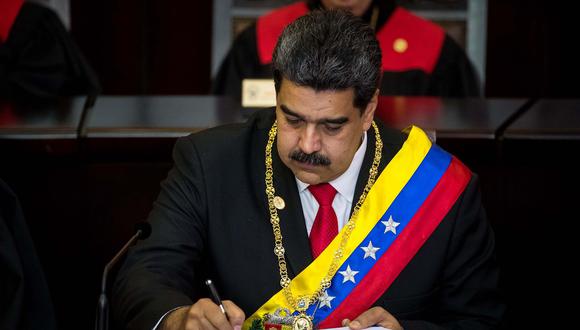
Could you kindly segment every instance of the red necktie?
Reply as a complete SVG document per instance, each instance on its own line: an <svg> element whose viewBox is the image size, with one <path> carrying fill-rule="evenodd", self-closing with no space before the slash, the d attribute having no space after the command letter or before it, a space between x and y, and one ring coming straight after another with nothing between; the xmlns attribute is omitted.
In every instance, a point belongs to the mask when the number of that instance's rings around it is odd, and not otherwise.
<svg viewBox="0 0 580 330"><path fill-rule="evenodd" d="M310 234L310 244L313 258L316 258L330 243L338 233L338 223L336 214L332 206L333 200L337 192L330 184L326 183L315 185L310 185L308 188L318 203L319 207Z"/></svg>

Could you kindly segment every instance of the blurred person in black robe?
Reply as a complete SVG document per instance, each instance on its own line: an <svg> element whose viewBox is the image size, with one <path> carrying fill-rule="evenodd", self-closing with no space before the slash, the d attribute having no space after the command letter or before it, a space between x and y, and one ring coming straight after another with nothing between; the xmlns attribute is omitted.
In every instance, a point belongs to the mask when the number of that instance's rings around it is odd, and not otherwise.
<svg viewBox="0 0 580 330"><path fill-rule="evenodd" d="M376 32L383 54L383 77L380 89L381 95L462 97L480 96L480 86L478 77L464 50L439 26L427 20L420 18L401 7L397 6L394 0L354 0L350 1L330 0L308 0L283 7L261 17L237 37L220 67L212 86L212 93L219 95L230 95L240 100L242 80L248 78L271 79L271 61L272 53L278 37L286 26L294 20L312 10L328 8L341 8L349 10L370 24Z"/></svg>
<svg viewBox="0 0 580 330"><path fill-rule="evenodd" d="M0 0L0 97L17 98L52 98L60 96L83 95L95 95L99 93L100 87L95 74L82 55L58 17L52 10L42 5L21 0Z"/></svg>
<svg viewBox="0 0 580 330"><path fill-rule="evenodd" d="M31 238L27 228L23 213L17 198L10 188L0 179L0 329L34 329L51 330L56 329L56 322L47 284Z"/></svg>

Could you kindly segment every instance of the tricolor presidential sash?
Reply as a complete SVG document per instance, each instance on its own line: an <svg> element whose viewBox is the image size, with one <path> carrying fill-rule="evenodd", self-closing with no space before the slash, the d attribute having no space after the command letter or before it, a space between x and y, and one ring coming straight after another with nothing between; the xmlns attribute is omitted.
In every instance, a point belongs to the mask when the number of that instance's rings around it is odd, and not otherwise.
<svg viewBox="0 0 580 330"><path fill-rule="evenodd" d="M317 303L312 304L305 313L314 317L313 322L319 328L339 327L344 318L353 319L368 309L385 292L430 236L460 196L471 178L471 172L458 160L432 143L422 130L413 126L403 146L378 177L360 208L356 225L348 240L337 272L333 277L331 285ZM328 270L340 240L344 227L327 248L306 268L292 280L290 286L294 296L309 295L316 291ZM249 329L255 321L282 308L294 313L281 289L245 321L243 329Z"/></svg>

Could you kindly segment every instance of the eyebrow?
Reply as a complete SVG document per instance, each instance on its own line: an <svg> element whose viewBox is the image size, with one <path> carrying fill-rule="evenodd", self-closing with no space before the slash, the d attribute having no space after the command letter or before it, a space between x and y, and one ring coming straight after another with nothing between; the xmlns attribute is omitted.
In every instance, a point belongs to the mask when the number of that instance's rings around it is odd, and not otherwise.
<svg viewBox="0 0 580 330"><path fill-rule="evenodd" d="M348 122L348 117L344 117L332 118L327 118L317 121L318 124L337 124L335 125L343 124L347 122ZM290 109L285 105L281 103L280 107L283 112L287 115L299 118L300 119L305 121L305 118Z"/></svg>

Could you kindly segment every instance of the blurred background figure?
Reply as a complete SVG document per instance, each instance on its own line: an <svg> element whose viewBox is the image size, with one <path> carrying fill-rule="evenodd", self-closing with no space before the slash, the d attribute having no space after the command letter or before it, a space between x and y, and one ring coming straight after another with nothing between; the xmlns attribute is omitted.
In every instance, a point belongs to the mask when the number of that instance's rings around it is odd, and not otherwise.
<svg viewBox="0 0 580 330"><path fill-rule="evenodd" d="M36 253L32 239L29 233L20 204L11 189L0 178L0 329L41 329L52 330L57 328L52 304L42 268Z"/></svg>
<svg viewBox="0 0 580 330"><path fill-rule="evenodd" d="M100 88L95 74L82 55L58 17L52 10L40 4L18 0L0 0L0 96L15 98L53 98L59 96L97 94Z"/></svg>
<svg viewBox="0 0 580 330"><path fill-rule="evenodd" d="M240 100L243 80L249 78L271 79L271 60L273 50L279 35L290 22L312 10L323 9L345 9L360 17L374 28L381 46L383 75L381 94L386 95L461 97L480 96L480 89L477 75L465 52L440 26L417 16L397 5L395 0L309 0L295 3L275 10L261 17L237 37L221 66L212 87L213 93L220 95L231 95Z"/></svg>

